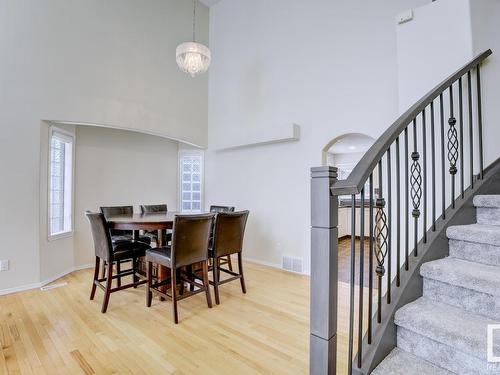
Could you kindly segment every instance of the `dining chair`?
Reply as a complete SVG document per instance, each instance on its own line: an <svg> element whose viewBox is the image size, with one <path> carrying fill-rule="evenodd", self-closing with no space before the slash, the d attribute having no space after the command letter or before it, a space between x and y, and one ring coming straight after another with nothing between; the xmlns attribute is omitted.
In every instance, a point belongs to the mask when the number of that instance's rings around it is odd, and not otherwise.
<svg viewBox="0 0 500 375"><path fill-rule="evenodd" d="M154 205L141 205L140 208L142 214L165 214L168 212L168 208L167 204L158 204ZM159 244L158 231L145 231L143 235L150 237L150 239L155 241L158 247L162 246L162 244ZM167 244L171 242L172 235L170 230L163 230L163 237Z"/></svg>
<svg viewBox="0 0 500 375"><path fill-rule="evenodd" d="M115 216L132 216L134 212L133 211L133 206L108 206L106 207L100 207L100 211L104 214L105 218L109 218ZM134 235L133 231L110 229L112 241L116 243L122 241L130 241L134 239ZM137 240L150 244L151 238L147 236L143 236L139 235Z"/></svg>
<svg viewBox="0 0 500 375"><path fill-rule="evenodd" d="M133 206L105 206L100 208L100 212L104 215L106 219L115 216L133 216ZM113 245L122 242L129 242L134 240L134 232L127 230L121 230L111 229L110 232ZM149 246L151 243L151 239L149 236L137 234L137 240L141 242L147 243ZM107 264L104 260L101 278L104 278L106 273ZM121 260L116 263L117 272L120 272L121 264ZM118 283L120 287L121 282L119 279Z"/></svg>
<svg viewBox="0 0 500 375"><path fill-rule="evenodd" d="M147 276L146 299L146 306L151 307L153 294L166 298L171 298L173 305L173 317L176 325L178 321L177 305L178 301L205 291L208 307L212 308L208 274L208 246L214 214L200 214L198 215L177 215L174 220L172 241L171 246L151 249L146 251ZM171 269L170 279L159 280L153 285L152 267L153 263L165 266ZM199 263L202 264L202 278L184 269ZM184 293L184 283L187 283L198 289ZM170 284L170 294L162 292L159 288ZM197 281L201 279L202 285ZM176 289L180 283L179 291Z"/></svg>
<svg viewBox="0 0 500 375"><path fill-rule="evenodd" d="M227 206L211 205L210 207L210 211L211 213L230 212L234 212L236 207L232 206ZM231 255L227 255L229 256L220 259L219 262L220 262L219 266L221 265L228 264L228 266L231 271L233 270L232 263ZM213 240L213 227L212 230L211 236L211 240L211 244Z"/></svg>
<svg viewBox="0 0 500 375"><path fill-rule="evenodd" d="M147 282L138 271L138 258L144 256L147 249L151 249L149 245L143 242L133 240L120 242L113 244L104 214L100 213L94 213L87 211L86 216L90 223L94 245L96 260L90 299L93 300L96 292L96 287L100 287L104 292L104 298L102 306L102 313L106 313L109 301L110 294L118 291L132 287L136 287ZM98 278L101 260L107 265L107 276ZM125 261L132 262L132 268L127 270L120 270L119 263ZM130 276L134 277L132 283L121 286L121 277ZM117 287L112 288L112 283L113 279L117 279ZM113 265L117 264L117 273L113 276ZM101 284L105 281L105 285Z"/></svg>
<svg viewBox="0 0 500 375"><path fill-rule="evenodd" d="M243 271L242 258L242 247L244 234L249 211L230 212L224 212L218 213L215 219L214 232L214 237L212 246L209 250L209 255L212 259L213 283L216 304L220 304L219 289L219 285L227 283L239 279L241 284L242 292L246 294L246 289ZM221 266L219 260L221 257L225 257L232 254L237 254L238 258L238 274L230 269L226 269ZM232 276L227 279L221 280L220 275L221 271Z"/></svg>

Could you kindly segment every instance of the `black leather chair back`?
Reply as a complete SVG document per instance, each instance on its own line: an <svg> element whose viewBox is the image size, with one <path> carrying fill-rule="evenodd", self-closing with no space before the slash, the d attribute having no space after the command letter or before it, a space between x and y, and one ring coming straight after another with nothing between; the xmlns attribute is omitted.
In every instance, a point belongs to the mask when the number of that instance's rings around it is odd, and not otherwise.
<svg viewBox="0 0 500 375"><path fill-rule="evenodd" d="M106 218L112 217L113 216L128 215L132 215L133 213L133 206L111 206L109 207L100 207L101 213L103 213Z"/></svg>
<svg viewBox="0 0 500 375"><path fill-rule="evenodd" d="M111 239L104 214L100 213L93 213L87 211L86 216L90 223L91 227L91 231L93 239L95 251L95 255L108 262L111 262L113 258L113 253Z"/></svg>
<svg viewBox="0 0 500 375"><path fill-rule="evenodd" d="M174 221L171 254L172 267L177 268L208 260L208 246L214 214L200 214L198 215L177 215Z"/></svg>
<svg viewBox="0 0 500 375"><path fill-rule="evenodd" d="M100 208L101 213L103 213L106 219L114 216L127 215L133 215L133 206L110 206L106 207L100 207ZM111 230L111 234L115 236L116 235L125 235L127 234L131 235L133 231L119 230Z"/></svg>
<svg viewBox="0 0 500 375"><path fill-rule="evenodd" d="M214 213L225 212L234 212L235 208L236 207L226 206L221 206L214 205L210 206L210 212Z"/></svg>
<svg viewBox="0 0 500 375"><path fill-rule="evenodd" d="M249 211L239 211L237 212L224 212L218 213L215 222L213 245L214 256L218 257L241 252L242 248L245 229Z"/></svg>
<svg viewBox="0 0 500 375"><path fill-rule="evenodd" d="M140 206L141 210L141 213L166 213L168 210L167 204L160 204L156 205L142 205Z"/></svg>

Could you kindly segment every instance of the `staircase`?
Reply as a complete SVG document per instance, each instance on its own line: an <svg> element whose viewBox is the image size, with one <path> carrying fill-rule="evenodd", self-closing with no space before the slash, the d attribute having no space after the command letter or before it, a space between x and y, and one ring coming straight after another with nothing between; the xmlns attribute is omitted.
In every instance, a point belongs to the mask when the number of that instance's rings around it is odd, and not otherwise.
<svg viewBox="0 0 500 375"><path fill-rule="evenodd" d="M399 309L394 316L394 321L397 327L397 347L373 370L372 375L382 375L403 374L407 375L482 374L500 374L500 363L489 363L487 359L487 325L500 323L500 195L479 195L474 197L473 201L477 214L477 223L473 224L448 227L446 233L449 240L449 257L425 263L421 266L420 274L423 278L423 296ZM494 335L493 346L493 354L500 357L500 330Z"/></svg>

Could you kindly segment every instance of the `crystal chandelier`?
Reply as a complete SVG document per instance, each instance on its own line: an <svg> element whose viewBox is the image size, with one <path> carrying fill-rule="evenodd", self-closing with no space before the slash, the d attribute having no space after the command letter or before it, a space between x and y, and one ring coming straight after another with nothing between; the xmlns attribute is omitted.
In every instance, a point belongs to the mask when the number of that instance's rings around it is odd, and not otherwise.
<svg viewBox="0 0 500 375"><path fill-rule="evenodd" d="M182 71L189 74L193 77L198 74L206 72L209 67L211 59L211 54L209 48L201 43L197 43L195 37L196 2L195 0L193 2L193 42L186 42L179 45L176 49L176 60L179 67Z"/></svg>

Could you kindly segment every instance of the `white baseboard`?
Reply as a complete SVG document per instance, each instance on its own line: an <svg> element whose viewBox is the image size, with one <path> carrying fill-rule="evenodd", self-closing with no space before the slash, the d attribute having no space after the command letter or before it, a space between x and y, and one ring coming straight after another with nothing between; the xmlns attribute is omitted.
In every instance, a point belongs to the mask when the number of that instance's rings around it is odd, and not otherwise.
<svg viewBox="0 0 500 375"><path fill-rule="evenodd" d="M282 264L278 264L260 260L258 259L246 257L245 256L242 258L246 261L257 264L267 266L269 267L278 269L285 272L302 275L309 276L309 272L295 272L283 269L281 265Z"/></svg>
<svg viewBox="0 0 500 375"><path fill-rule="evenodd" d="M52 276L45 280L40 282L36 283L29 284L17 287L9 288L0 290L0 295L5 295L24 291L34 289L40 288L52 282L73 272L94 267L91 263L87 265L75 266L70 269L56 275Z"/></svg>

